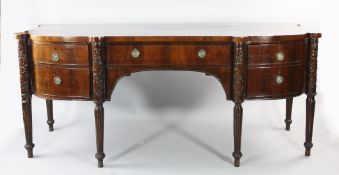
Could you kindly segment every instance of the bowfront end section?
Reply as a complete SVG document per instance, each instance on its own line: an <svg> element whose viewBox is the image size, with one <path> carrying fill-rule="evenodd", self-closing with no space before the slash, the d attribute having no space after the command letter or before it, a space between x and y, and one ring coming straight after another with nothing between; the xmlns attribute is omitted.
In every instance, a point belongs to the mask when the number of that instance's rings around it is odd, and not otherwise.
<svg viewBox="0 0 339 175"><path fill-rule="evenodd" d="M306 35L304 37L287 40L276 40L260 42L250 42L247 46L248 50L247 83L246 98L251 99L283 99L300 95L305 91L306 77L307 51L308 46L306 40L307 40Z"/></svg>
<svg viewBox="0 0 339 175"><path fill-rule="evenodd" d="M62 42L40 41L31 40L32 60L32 75L34 95L47 99L54 100L91 100L91 82L92 76L90 64L91 54L89 50L89 43Z"/></svg>

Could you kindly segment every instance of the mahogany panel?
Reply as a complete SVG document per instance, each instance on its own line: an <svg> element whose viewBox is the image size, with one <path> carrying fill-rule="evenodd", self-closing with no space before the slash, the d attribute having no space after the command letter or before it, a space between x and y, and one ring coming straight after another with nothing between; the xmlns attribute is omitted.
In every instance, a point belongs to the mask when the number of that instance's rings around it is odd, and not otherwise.
<svg viewBox="0 0 339 175"><path fill-rule="evenodd" d="M33 43L32 45L32 49L33 61L36 63L60 64L69 64L84 65L88 65L89 63L89 58L88 45L86 44L67 44L47 43L49 44L43 43ZM53 62L52 57L53 54L57 56L58 60Z"/></svg>
<svg viewBox="0 0 339 175"><path fill-rule="evenodd" d="M304 58L305 53L304 52L304 46L305 48L304 40L293 42L292 42L276 44L262 44L248 45L248 63L250 66L253 65L262 65L275 64L292 63L301 62ZM277 54L282 52L283 56L282 60L277 60Z"/></svg>
<svg viewBox="0 0 339 175"><path fill-rule="evenodd" d="M230 59L231 45L204 45L200 44L192 45L177 45L155 44L131 44L129 45L107 45L107 64L122 64L126 65L131 64L137 64L160 65L217 65L230 66ZM131 53L133 49L138 49L140 52L140 56L137 58L132 57ZM206 55L203 59L198 57L198 52L203 49L206 53Z"/></svg>
<svg viewBox="0 0 339 175"><path fill-rule="evenodd" d="M48 98L46 99L73 99L71 98L90 99L90 72L88 68L68 68L56 67L48 66L34 65L33 72L35 95ZM55 77L59 77L61 81L59 85L55 83Z"/></svg>
<svg viewBox="0 0 339 175"><path fill-rule="evenodd" d="M301 94L303 89L303 71L302 66L300 63L299 65L285 66L263 67L249 67L247 75L247 98L281 98L293 96ZM277 76L283 76L283 81L281 84L277 83Z"/></svg>

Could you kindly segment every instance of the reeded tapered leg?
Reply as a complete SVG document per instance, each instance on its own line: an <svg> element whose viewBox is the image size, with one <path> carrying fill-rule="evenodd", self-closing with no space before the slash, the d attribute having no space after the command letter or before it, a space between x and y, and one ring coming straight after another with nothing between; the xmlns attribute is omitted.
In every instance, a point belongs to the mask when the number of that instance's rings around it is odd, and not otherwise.
<svg viewBox="0 0 339 175"><path fill-rule="evenodd" d="M46 100L47 113L47 117L48 117L47 123L49 126L49 130L51 133L54 129L53 124L54 124L53 113L53 104L52 100Z"/></svg>
<svg viewBox="0 0 339 175"><path fill-rule="evenodd" d="M304 144L305 148L306 148L305 152L305 156L310 156L311 152L311 148L313 147L312 139L313 131L314 113L315 109L315 101L314 96L308 96L306 102L306 140Z"/></svg>
<svg viewBox="0 0 339 175"><path fill-rule="evenodd" d="M286 130L288 131L290 130L290 126L292 122L291 116L292 110L293 98L287 98L286 101L286 117L285 121L286 125Z"/></svg>
<svg viewBox="0 0 339 175"><path fill-rule="evenodd" d="M105 156L104 152L103 151L104 133L104 111L103 104L101 103L96 103L95 108L95 118L96 132L96 136L97 152L95 156L97 158L98 162L98 167L103 167L103 160Z"/></svg>
<svg viewBox="0 0 339 175"><path fill-rule="evenodd" d="M28 158L32 158L33 156L33 151L34 145L32 141L32 120L31 103L31 98L27 98L22 100L23 117L25 133L26 142L25 147L27 151L28 157Z"/></svg>
<svg viewBox="0 0 339 175"><path fill-rule="evenodd" d="M242 103L237 103L239 104L235 104L234 111L234 147L234 151L232 155L233 155L234 159L234 165L235 167L239 167L240 165L240 158L242 157L241 148L241 142L242 124L242 116L243 110L241 104Z"/></svg>

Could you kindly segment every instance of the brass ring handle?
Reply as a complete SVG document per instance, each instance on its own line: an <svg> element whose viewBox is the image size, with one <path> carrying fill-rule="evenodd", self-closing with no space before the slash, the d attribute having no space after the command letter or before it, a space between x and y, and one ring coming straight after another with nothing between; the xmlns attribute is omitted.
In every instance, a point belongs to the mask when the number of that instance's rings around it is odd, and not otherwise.
<svg viewBox="0 0 339 175"><path fill-rule="evenodd" d="M59 76L55 76L54 79L54 84L56 85L60 85L62 81L60 77Z"/></svg>
<svg viewBox="0 0 339 175"><path fill-rule="evenodd" d="M56 53L52 53L51 58L52 61L55 62L59 61L59 59L60 59L58 54Z"/></svg>
<svg viewBox="0 0 339 175"><path fill-rule="evenodd" d="M140 55L140 51L136 48L134 48L131 52L131 56L134 58L138 58Z"/></svg>
<svg viewBox="0 0 339 175"><path fill-rule="evenodd" d="M276 59L279 61L283 61L284 59L284 53L282 52L278 52L276 55Z"/></svg>
<svg viewBox="0 0 339 175"><path fill-rule="evenodd" d="M197 54L200 59L201 59L205 58L207 54L205 50L201 49L202 50L199 50Z"/></svg>
<svg viewBox="0 0 339 175"><path fill-rule="evenodd" d="M279 75L275 77L277 78L275 80L277 84L282 84L284 80L283 76Z"/></svg>

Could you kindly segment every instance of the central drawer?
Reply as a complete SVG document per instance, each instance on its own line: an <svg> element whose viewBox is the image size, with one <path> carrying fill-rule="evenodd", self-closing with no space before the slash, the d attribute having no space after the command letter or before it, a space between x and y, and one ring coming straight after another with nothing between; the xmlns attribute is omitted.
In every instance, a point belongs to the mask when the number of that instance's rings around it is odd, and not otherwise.
<svg viewBox="0 0 339 175"><path fill-rule="evenodd" d="M177 45L155 44L151 44L129 45L107 45L107 64L118 64L131 65L135 64L162 65L217 65L230 66L230 61L231 45L202 45L198 44L186 45Z"/></svg>

